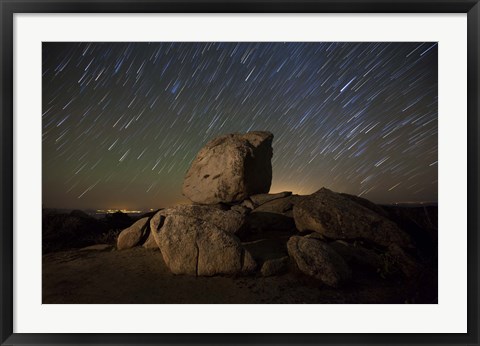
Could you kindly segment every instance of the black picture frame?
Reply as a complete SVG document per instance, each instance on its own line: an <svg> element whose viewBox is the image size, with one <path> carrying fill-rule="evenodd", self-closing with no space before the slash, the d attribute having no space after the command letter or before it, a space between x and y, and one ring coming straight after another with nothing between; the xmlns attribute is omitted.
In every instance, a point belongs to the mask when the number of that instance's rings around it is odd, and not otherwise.
<svg viewBox="0 0 480 346"><path fill-rule="evenodd" d="M1 307L0 340L3 345L57 345L61 344L70 345L104 344L127 345L213 344L228 345L281 344L301 345L306 344L366 344L479 345L479 312L479 242L478 231L479 196L478 171L479 166L478 153L480 76L479 63L480 40L479 35L480 0L392 0L243 0L198 0L123 0L119 1L99 0L71 1L61 0L20 1L0 0L1 22L1 138L0 179L1 200L0 217L2 228L0 234L1 250ZM468 277L468 332L464 334L252 334L42 334L22 334L13 332L13 228L13 183L14 179L13 164L13 18L15 13L230 13L239 13L467 13L468 23L468 79L468 133Z"/></svg>

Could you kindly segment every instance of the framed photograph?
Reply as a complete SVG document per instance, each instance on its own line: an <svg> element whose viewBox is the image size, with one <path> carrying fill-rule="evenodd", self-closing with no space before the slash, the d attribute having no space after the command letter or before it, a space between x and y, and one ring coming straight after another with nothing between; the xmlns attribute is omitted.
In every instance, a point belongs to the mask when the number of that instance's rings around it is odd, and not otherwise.
<svg viewBox="0 0 480 346"><path fill-rule="evenodd" d="M1 98L2 102L1 211L1 345L34 344L236 344L425 344L478 345L478 261L479 5L478 1L310 1L236 2L217 1L79 2L57 1L29 2L1 0Z"/></svg>

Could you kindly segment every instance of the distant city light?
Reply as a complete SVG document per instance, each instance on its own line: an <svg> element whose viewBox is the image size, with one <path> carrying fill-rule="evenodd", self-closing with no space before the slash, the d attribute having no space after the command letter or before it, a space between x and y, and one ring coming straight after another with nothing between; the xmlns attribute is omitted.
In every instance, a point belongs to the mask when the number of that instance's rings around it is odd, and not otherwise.
<svg viewBox="0 0 480 346"><path fill-rule="evenodd" d="M96 210L96 213L99 214L110 214L118 212L120 212L128 214L139 214L143 212L144 211L133 210L121 209L107 209L105 210Z"/></svg>

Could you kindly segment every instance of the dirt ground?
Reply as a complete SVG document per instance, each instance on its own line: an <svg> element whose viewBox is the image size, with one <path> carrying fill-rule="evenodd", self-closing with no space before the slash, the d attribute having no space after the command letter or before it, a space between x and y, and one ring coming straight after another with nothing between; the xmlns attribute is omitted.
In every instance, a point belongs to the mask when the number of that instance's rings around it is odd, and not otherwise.
<svg viewBox="0 0 480 346"><path fill-rule="evenodd" d="M436 278L428 278L424 281L405 282L396 280L386 280L374 275L370 277L356 277L348 286L338 289L322 286L319 282L304 276L292 270L285 274L273 277L252 276L234 277L196 277L176 275L171 274L164 262L159 250L149 250L140 247L121 251L109 250L74 250L50 253L43 256L43 268L42 299L44 304L178 304L182 303L197 304L242 304L287 303L291 304L314 303L401 303L436 303Z"/></svg>

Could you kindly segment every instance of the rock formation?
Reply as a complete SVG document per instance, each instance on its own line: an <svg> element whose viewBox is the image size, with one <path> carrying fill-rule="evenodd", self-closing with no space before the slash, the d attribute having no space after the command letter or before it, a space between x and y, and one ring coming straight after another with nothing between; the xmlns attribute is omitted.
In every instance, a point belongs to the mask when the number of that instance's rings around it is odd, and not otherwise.
<svg viewBox="0 0 480 346"><path fill-rule="evenodd" d="M123 231L118 238L117 249L123 249L142 245L146 248L159 249L164 260L172 273L201 276L251 274L266 276L280 275L293 269L318 280L327 286L338 287L348 282L356 273L383 274L400 273L408 277L415 277L422 269L412 249L416 241L398 225L405 218L394 210L385 208L360 197L331 191L323 188L308 196L293 195L290 191L268 194L272 177L272 134L268 132L252 132L245 134L231 134L212 139L198 154L184 179L183 192L194 204L176 206L162 210L141 219ZM435 217L422 217L410 212L409 223L429 225L434 233Z"/></svg>

